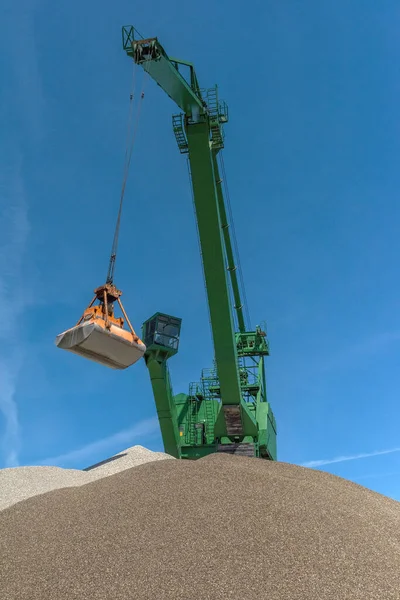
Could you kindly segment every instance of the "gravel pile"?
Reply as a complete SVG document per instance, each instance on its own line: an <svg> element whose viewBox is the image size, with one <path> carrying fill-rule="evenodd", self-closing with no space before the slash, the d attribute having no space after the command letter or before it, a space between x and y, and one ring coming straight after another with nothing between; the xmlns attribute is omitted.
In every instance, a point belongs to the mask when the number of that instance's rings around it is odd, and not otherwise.
<svg viewBox="0 0 400 600"><path fill-rule="evenodd" d="M400 503L330 474L287 464L233 456L213 455L195 462L168 460L143 464L82 486L53 491L16 504L0 513L0 599L6 600L227 600L400 600Z"/></svg>
<svg viewBox="0 0 400 600"><path fill-rule="evenodd" d="M1 510L28 498L61 488L80 486L90 482L148 462L159 460L171 459L174 457L158 452L153 452L141 446L137 445L127 449L108 459L83 471L46 466L35 466L0 469L0 510Z"/></svg>
<svg viewBox="0 0 400 600"><path fill-rule="evenodd" d="M175 460L172 456L161 452L154 452L137 444L136 446L126 449L106 460L91 466L84 470L89 476L91 480L95 480L101 478L114 474L139 465L154 461L170 459Z"/></svg>

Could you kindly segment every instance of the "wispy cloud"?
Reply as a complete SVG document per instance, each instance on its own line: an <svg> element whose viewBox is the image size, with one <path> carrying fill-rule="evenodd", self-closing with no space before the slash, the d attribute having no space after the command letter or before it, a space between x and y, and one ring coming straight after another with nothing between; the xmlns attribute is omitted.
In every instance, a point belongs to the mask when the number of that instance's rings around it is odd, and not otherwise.
<svg viewBox="0 0 400 600"><path fill-rule="evenodd" d="M0 182L0 295L10 315L3 315L0 333L0 393L1 461L8 467L17 466L20 446L20 430L18 410L16 399L17 385L24 356L24 338L20 325L27 307L32 304L32 291L27 284L28 270L24 268L30 226L28 218L28 204L25 189L22 165L25 159L25 151L30 142L36 143L42 139L44 129L43 124L44 102L37 58L35 35L35 3L28 0L23 0L17 5L9 0L4 11L4 33L0 39L0 50L5 58L3 78L5 82L0 104L0 123L4 143L0 152L1 171ZM23 47L15 41L15 31L24 41Z"/></svg>
<svg viewBox="0 0 400 600"><path fill-rule="evenodd" d="M352 368L356 362L364 359L369 356L375 355L390 346L400 341L400 330L377 332L341 349L340 353L334 355L319 365L318 370L323 372L345 367L346 368Z"/></svg>
<svg viewBox="0 0 400 600"><path fill-rule="evenodd" d="M133 444L134 441L144 436L148 436L153 434L159 430L158 418L155 418L141 421L130 428L123 430L103 439L93 442L73 451L54 457L47 458L37 463L39 465L57 466L64 467L85 462L92 462L93 459L100 460L108 456L103 456L110 452L119 452Z"/></svg>
<svg viewBox="0 0 400 600"><path fill-rule="evenodd" d="M2 444L5 466L10 467L18 466L18 454L20 446L20 431L17 404L15 400L16 382L16 376L18 372L18 368L15 362L10 360L0 358L0 413L4 418L4 432L2 436Z"/></svg>
<svg viewBox="0 0 400 600"><path fill-rule="evenodd" d="M7 84L4 91L7 105L6 109L7 113L14 113L14 117L21 128L19 132L14 132L14 135L20 134L20 142L24 144L31 142L37 144L42 140L45 134L45 103L39 66L37 49L35 20L37 7L35 1L29 0L21 0L17 3L12 0L9 0L9 5L2 15L4 26L0 42L0 48L5 58ZM19 39L24 40L23 44L15 43L16 32Z"/></svg>
<svg viewBox="0 0 400 600"><path fill-rule="evenodd" d="M344 456L339 456L334 458L328 459L322 459L310 461L301 464L301 466L313 468L314 467L318 467L330 464L339 463L347 461L352 461L367 458L369 458L381 455L392 454L400 451L400 446L395 448L367 453L361 453L352 455Z"/></svg>
<svg viewBox="0 0 400 600"><path fill-rule="evenodd" d="M396 330L390 331L378 332L351 346L348 351L349 355L358 356L363 356L369 354L374 354L380 351L387 346L400 341L400 331Z"/></svg>
<svg viewBox="0 0 400 600"><path fill-rule="evenodd" d="M372 479L378 478L393 477L399 475L400 475L400 471L398 469L397 471L393 471L385 472L380 471L375 473L370 473L365 475L357 476L356 478L357 480Z"/></svg>
<svg viewBox="0 0 400 600"><path fill-rule="evenodd" d="M7 167L7 160L2 161L5 167L0 177L1 206L0 237L0 294L3 299L8 298L12 301L12 314L9 319L3 318L0 333L0 412L4 419L4 432L2 442L2 452L6 466L17 466L20 441L20 433L17 404L15 399L17 383L23 355L19 325L26 301L23 280L23 263L29 232L29 226L27 214L27 208L20 170L20 156L15 156L11 166Z"/></svg>

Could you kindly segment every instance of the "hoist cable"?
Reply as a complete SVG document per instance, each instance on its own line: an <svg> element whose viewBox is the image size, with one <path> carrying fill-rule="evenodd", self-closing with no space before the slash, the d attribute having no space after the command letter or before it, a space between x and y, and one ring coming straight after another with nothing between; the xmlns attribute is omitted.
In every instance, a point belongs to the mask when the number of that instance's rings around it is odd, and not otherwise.
<svg viewBox="0 0 400 600"><path fill-rule="evenodd" d="M228 185L226 175L224 161L222 151L219 154L222 175L227 203L229 219L231 228L234 247L234 253L237 264L241 291L242 295L243 305L245 313L245 321L247 321L246 325L251 331L251 322L250 315L244 282L237 240L231 205Z"/></svg>
<svg viewBox="0 0 400 600"><path fill-rule="evenodd" d="M135 100L135 63L133 63L132 85L131 87L129 111L125 157L124 170L119 207L112 246L108 270L106 284L112 284L113 282L116 258L117 254L119 236L121 221L122 211L125 194L126 185L128 177L132 154L138 126L142 104L144 96L144 88L147 80L145 76L142 82L142 88L140 94L139 102L137 108L135 123L132 131L133 107Z"/></svg>

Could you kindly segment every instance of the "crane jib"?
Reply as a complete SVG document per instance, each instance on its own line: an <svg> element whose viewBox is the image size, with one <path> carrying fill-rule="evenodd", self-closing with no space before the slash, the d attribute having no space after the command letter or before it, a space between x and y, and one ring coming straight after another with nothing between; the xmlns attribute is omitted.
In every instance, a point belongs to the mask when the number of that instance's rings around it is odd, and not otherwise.
<svg viewBox="0 0 400 600"><path fill-rule="evenodd" d="M191 87L168 56L156 38L150 38L148 39L132 41L131 49L126 52L131 55L135 63L142 66L145 70L180 108L186 114L195 119L198 114L204 110L204 104L201 98Z"/></svg>

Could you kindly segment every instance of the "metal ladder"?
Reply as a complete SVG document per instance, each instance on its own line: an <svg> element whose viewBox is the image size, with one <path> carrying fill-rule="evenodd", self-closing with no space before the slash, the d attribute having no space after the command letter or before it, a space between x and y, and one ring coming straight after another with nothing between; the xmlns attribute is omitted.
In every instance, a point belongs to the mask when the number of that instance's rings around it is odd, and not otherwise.
<svg viewBox="0 0 400 600"><path fill-rule="evenodd" d="M214 436L214 424L215 418L213 401L209 399L203 399L204 404L205 424L206 428L205 433L206 433L207 443L212 443Z"/></svg>
<svg viewBox="0 0 400 600"><path fill-rule="evenodd" d="M172 118L173 129L177 144L181 154L188 153L188 145L187 140L184 129L183 113L176 115L175 114Z"/></svg>
<svg viewBox="0 0 400 600"><path fill-rule="evenodd" d="M196 439L196 426L198 414L198 405L199 403L196 396L198 392L196 383L191 383L190 385L188 403L189 401L189 407L187 415L187 429L185 433L185 440L186 444L191 446L195 445Z"/></svg>

